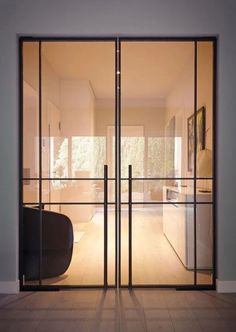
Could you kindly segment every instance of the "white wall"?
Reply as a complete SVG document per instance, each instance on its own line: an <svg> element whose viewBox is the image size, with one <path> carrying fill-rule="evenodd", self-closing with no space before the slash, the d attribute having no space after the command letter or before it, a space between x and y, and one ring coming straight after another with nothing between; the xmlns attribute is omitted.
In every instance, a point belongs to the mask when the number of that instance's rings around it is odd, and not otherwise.
<svg viewBox="0 0 236 332"><path fill-rule="evenodd" d="M0 245L0 279L3 283L9 281L13 281L3 285L14 285L18 277L18 184L19 101L18 96L18 49L17 34L38 35L75 35L79 36L94 35L128 35L141 36L150 35L163 36L170 35L174 36L197 35L219 35L218 63L218 107L217 176L218 180L217 235L218 278L223 281L236 280L236 253L235 192L236 175L235 140L235 125L236 121L235 102L236 70L236 46L235 39L236 23L235 18L236 4L234 0L178 0L127 0L123 1L113 0L76 0L43 0L39 1L21 0L1 0L0 5L0 70L1 74L0 83L0 110L1 114L0 131L0 148L1 152L0 173L0 218L1 222Z"/></svg>
<svg viewBox="0 0 236 332"><path fill-rule="evenodd" d="M61 79L60 86L60 94L61 116L62 136L70 137L71 136L88 136L93 135L94 131L94 95L92 89L88 80L81 80Z"/></svg>

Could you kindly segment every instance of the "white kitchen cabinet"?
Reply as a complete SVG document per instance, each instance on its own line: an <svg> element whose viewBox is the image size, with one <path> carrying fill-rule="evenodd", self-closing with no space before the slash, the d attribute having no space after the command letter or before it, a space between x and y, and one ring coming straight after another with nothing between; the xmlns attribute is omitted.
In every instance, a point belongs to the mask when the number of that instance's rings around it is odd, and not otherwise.
<svg viewBox="0 0 236 332"><path fill-rule="evenodd" d="M175 187L163 187L163 197L165 202L169 202L171 204L163 204L163 232L183 264L188 269L194 269L194 204L178 204L178 202L193 202L193 187L188 187L181 188ZM196 223L197 229L197 269L208 269L212 268L212 239L213 235L212 228L212 204L197 204L197 211ZM197 190L196 197L197 202L211 202L212 193L203 193ZM168 198L167 191L173 191L176 197L176 199L172 201Z"/></svg>

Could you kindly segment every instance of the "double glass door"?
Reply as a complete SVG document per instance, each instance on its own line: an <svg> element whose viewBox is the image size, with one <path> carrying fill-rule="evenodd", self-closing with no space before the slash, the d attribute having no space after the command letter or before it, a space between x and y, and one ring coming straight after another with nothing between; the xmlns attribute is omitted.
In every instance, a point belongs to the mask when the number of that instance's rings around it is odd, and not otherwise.
<svg viewBox="0 0 236 332"><path fill-rule="evenodd" d="M214 146L215 138L214 119L215 97L215 40L211 39L114 39L71 39L22 38L20 42L21 127L21 216L20 220L21 238L20 275L22 288L87 286L96 287L168 286L173 287L214 287L215 281L214 226Z"/></svg>

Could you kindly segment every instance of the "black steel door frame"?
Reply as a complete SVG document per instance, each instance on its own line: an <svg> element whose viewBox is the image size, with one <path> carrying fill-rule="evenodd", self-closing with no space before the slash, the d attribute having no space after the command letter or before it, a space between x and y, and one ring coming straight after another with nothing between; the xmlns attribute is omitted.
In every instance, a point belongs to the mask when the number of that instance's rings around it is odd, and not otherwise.
<svg viewBox="0 0 236 332"><path fill-rule="evenodd" d="M217 217L216 212L216 203L217 185L216 180L217 170L216 165L217 153L216 149L217 127L217 36L204 36L174 37L146 36L138 37L130 36L76 37L20 36L19 41L19 145L19 249L19 277L21 290L56 290L70 288L119 288L123 287L136 288L140 287L151 288L168 288L197 290L202 289L216 289L216 221ZM107 41L114 42L115 70L115 178L108 178L107 166L104 164L104 178L94 178L94 180L104 180L104 202L88 202L84 203L78 202L72 202L69 204L96 204L104 206L104 285L74 285L52 286L42 285L41 276L37 286L29 286L24 284L23 269L23 208L24 204L23 199L23 180L30 180L23 177L23 43L28 42L39 42L39 180L39 205L41 214L43 204L42 199L42 180L52 180L52 178L43 178L41 166L42 165L41 156L42 116L41 65L41 43L45 41L69 41L73 42L80 41ZM121 178L121 117L122 113L121 104L121 70L121 48L122 42L136 42L134 41L173 42L181 42L185 41L194 43L194 118L196 120L197 108L197 43L203 41L213 42L213 116L212 120L213 126L213 174L212 178L213 184L213 271L212 284L197 284L197 273L196 260L197 256L196 247L196 205L202 202L196 202L196 183L200 178L196 178L196 121L194 127L195 138L194 169L194 178L180 178L194 181L194 283L190 285L169 284L163 285L149 285L151 284L137 285L133 284L132 279L132 206L139 203L132 201L132 181L137 179L142 180L166 180L167 178L136 178L132 177L132 165L129 166L129 172L126 178ZM128 204L129 252L129 276L127 285L122 285L121 280L121 208L122 204ZM108 205L115 205L115 285L108 285L107 276L108 271L107 250L107 231ZM128 196L128 202L121 202L121 180L128 180L129 187ZM107 193L108 183L109 180L115 181L115 202L109 202ZM64 178L67 180L86 180L86 178ZM41 262L42 258L40 254L39 261L39 271L41 271ZM143 204L153 204L153 202L143 202ZM155 204L166 204L164 202ZM169 180L178 178L168 178ZM55 205L60 203L50 203ZM60 204L66 204L61 201Z"/></svg>

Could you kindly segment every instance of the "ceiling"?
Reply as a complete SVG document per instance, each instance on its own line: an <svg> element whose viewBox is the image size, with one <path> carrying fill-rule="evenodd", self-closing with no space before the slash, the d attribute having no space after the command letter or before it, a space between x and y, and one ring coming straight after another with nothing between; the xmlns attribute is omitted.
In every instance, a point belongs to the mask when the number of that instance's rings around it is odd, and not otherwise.
<svg viewBox="0 0 236 332"><path fill-rule="evenodd" d="M143 42L122 42L121 47L121 96L126 100L134 100L163 99L167 97L173 87L177 84L186 64L194 59L194 46L193 42L155 42L145 41ZM114 86L115 62L115 47L114 42L106 41L93 42L89 41L64 42L42 42L42 53L51 66L61 79L84 79L89 80L93 88L96 98L101 99L110 99L114 98L115 84Z"/></svg>

